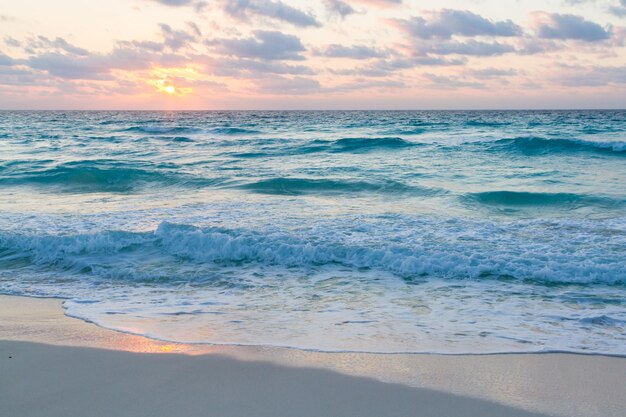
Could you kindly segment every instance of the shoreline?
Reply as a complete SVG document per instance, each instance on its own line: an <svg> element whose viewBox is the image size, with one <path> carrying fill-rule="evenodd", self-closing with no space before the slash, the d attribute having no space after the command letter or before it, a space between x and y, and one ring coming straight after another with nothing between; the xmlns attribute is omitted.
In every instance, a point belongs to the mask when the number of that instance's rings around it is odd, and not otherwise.
<svg viewBox="0 0 626 417"><path fill-rule="evenodd" d="M458 353L454 352L420 351L394 351L386 352L362 350L327 350L285 345L270 345L234 343L210 342L181 342L157 337L145 334L134 333L129 331L107 327L96 322L76 315L68 314L66 308L62 305L66 298L56 297L43 297L7 294L0 293L0 300L2 296L13 297L56 300L61 302L61 306L64 316L73 319L78 320L86 324L92 325L104 330L136 337L139 337L161 343L200 347L204 346L219 347L223 347L227 349L231 349L288 350L321 354L348 354L379 355L383 356L392 355L404 355L411 356L415 355L438 356L457 356L466 357L479 356L532 355L548 355L555 354L589 356L595 356L626 359L626 353L622 354L617 354L602 352L593 352L558 350L522 351L465 352Z"/></svg>
<svg viewBox="0 0 626 417"><path fill-rule="evenodd" d="M593 352L558 350L526 351L463 352L465 353L427 351L385 352L361 350L326 350L284 345L272 345L200 342L180 342L120 329L110 328L88 319L68 313L64 303L68 298L48 296L18 295L0 292L0 317L6 311L2 311L2 300L18 300L23 299L44 300L58 303L64 318L74 320L112 333L149 340L157 343L198 348L200 351L213 352L215 348L234 349L253 349L259 351L267 350L303 352L307 353L332 355L339 354L348 354L382 356L432 356L455 357L507 356L544 355L565 355L572 356L618 358L626 359L626 354L617 354L601 352ZM0 341L3 336L0 328ZM93 347L102 347L94 345L89 345ZM115 350L119 350L116 346Z"/></svg>
<svg viewBox="0 0 626 417"><path fill-rule="evenodd" d="M601 352L593 352L558 350L528 351L518 351L469 352L456 353L452 352L420 351L396 351L386 352L362 350L327 350L285 345L272 345L227 343L217 342L180 342L149 335L135 333L119 329L109 328L94 321L67 313L63 307L64 315L69 318L81 321L87 324L95 326L104 330L136 337L139 337L162 343L203 347L201 346L223 347L227 349L238 349L245 348L252 349L289 350L319 354L355 354L389 356L399 355L414 356L453 356L467 357L519 355L547 355L558 354L567 355L594 356L626 359L626 354L617 354ZM65 299L57 297L39 297L8 295L0 293L0 296L23 297L27 298L60 300L62 303Z"/></svg>
<svg viewBox="0 0 626 417"><path fill-rule="evenodd" d="M626 359L618 356L558 353L453 355L441 354L401 354L309 351L285 348L170 343L106 329L63 314L62 301L54 298L38 298L0 295L0 372L0 414L14 417L45 415L80 416L84 407L100 404L101 397L118 396L122 405L125 394L114 388L130 377L134 391L141 391L142 409L138 409L130 402L122 406L102 403L102 415L167 415L159 399L166 398L177 404L184 399L191 411L178 410L178 415L198 416L210 397L213 404L223 398L200 388L204 383L215 384L214 371L220 369L220 379L234 382L230 389L221 393L234 400L223 404L217 416L242 415L269 416L381 416L381 409L367 399L369 395L390 401L384 416L404 415L489 416L527 416L620 417L626 407ZM155 388L147 373L155 380L175 379L173 392L195 392L180 398ZM58 391L58 408L46 409L44 414L37 414L36 400L50 394ZM133 375L111 375L107 384L101 379L102 373L115 366L134 368L136 362L141 362ZM266 400L258 397L262 392L279 408L248 408ZM320 398L329 399L335 406L325 409L319 402ZM285 378L301 388L298 392L283 384ZM99 394L84 391L83 385L103 391ZM324 386L335 386L335 392L324 391ZM248 380L241 375L254 375L258 380ZM250 397L235 399L243 393Z"/></svg>

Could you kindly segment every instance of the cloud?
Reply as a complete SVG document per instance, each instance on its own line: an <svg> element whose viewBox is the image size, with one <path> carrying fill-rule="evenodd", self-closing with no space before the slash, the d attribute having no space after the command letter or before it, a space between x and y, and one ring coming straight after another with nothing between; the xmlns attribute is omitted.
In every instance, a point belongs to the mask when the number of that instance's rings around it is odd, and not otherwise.
<svg viewBox="0 0 626 417"><path fill-rule="evenodd" d="M304 60L305 58L300 53L305 51L305 48L297 36L290 35L277 31L254 31L255 38L223 39L208 41L207 44L215 47L224 54L241 58L257 58L265 60Z"/></svg>
<svg viewBox="0 0 626 417"><path fill-rule="evenodd" d="M174 54L158 52L141 47L142 43L120 42L108 53L88 53L79 55L62 52L54 48L44 51L39 51L25 59L13 60L14 65L20 64L39 71L44 71L52 76L66 79L101 80L112 79L111 71L116 70L134 71L150 68L154 65L167 66L177 66L186 62L184 57Z"/></svg>
<svg viewBox="0 0 626 417"><path fill-rule="evenodd" d="M490 79L506 77L514 76L520 73L517 70L513 69L486 68L473 70L468 71L468 74L475 78L480 79Z"/></svg>
<svg viewBox="0 0 626 417"><path fill-rule="evenodd" d="M192 22L187 22L187 24L191 30L195 35L199 37L202 36L202 33L200 29L196 23Z"/></svg>
<svg viewBox="0 0 626 417"><path fill-rule="evenodd" d="M135 70L146 69L156 65L164 67L170 67L183 65L188 62L184 56L170 53L155 52L123 43L119 43L112 51L104 56L106 59L106 64L110 69Z"/></svg>
<svg viewBox="0 0 626 417"><path fill-rule="evenodd" d="M390 54L386 51L380 50L364 45L357 45L345 46L337 44L330 44L326 48L315 52L319 55L334 58L366 59L377 58L383 58Z"/></svg>
<svg viewBox="0 0 626 417"><path fill-rule="evenodd" d="M579 40L587 42L596 42L606 40L611 37L611 31L605 29L600 25L594 22L586 20L581 16L565 14L537 12L533 14L535 30L538 36L545 39L572 40Z"/></svg>
<svg viewBox="0 0 626 417"><path fill-rule="evenodd" d="M510 20L500 21L489 20L469 11L443 9L438 11L430 13L428 19L420 16L403 19L392 20L391 23L407 34L411 43L410 47L415 55L426 61L431 60L435 62L442 59L441 65L450 65L450 61L443 60L444 56L451 55L484 57L501 55L517 51L512 44L499 42L471 39L475 37L517 37L521 38L523 32L521 28ZM458 65L458 60L452 62Z"/></svg>
<svg viewBox="0 0 626 417"><path fill-rule="evenodd" d="M310 75L315 75L314 71L309 67L302 65L292 65L277 61L262 61L254 59L223 59L211 59L209 63L213 70L214 74L221 76L246 77L253 78L269 74Z"/></svg>
<svg viewBox="0 0 626 417"><path fill-rule="evenodd" d="M445 66L455 66L464 64L467 61L463 58L448 59L448 58L428 56L413 57L386 59L382 59L366 66L350 69L343 69L339 70L335 69L330 70L331 73L339 75L352 75L372 77L385 77L393 74L399 71L420 67Z"/></svg>
<svg viewBox="0 0 626 417"><path fill-rule="evenodd" d="M324 3L326 7L329 12L341 16L343 19L349 15L356 13L356 10L349 4L344 1L340 0L325 0Z"/></svg>
<svg viewBox="0 0 626 417"><path fill-rule="evenodd" d="M86 49L78 47L69 43L65 39L58 37L52 41L46 37L42 36L38 36L35 38L30 40L26 48L27 52L32 52L38 50L51 50L63 51L74 55L85 56L89 54L89 53Z"/></svg>
<svg viewBox="0 0 626 417"><path fill-rule="evenodd" d="M21 43L17 40L9 36L7 36L4 38L4 42L7 46L12 47L20 47L21 45Z"/></svg>
<svg viewBox="0 0 626 417"><path fill-rule="evenodd" d="M379 7L388 7L397 6L401 4L402 4L402 0L351 0L352 2Z"/></svg>
<svg viewBox="0 0 626 417"><path fill-rule="evenodd" d="M248 20L252 15L267 17L289 23L299 27L322 26L312 14L304 12L288 5L278 0L226 0L224 3L224 10L233 17L244 20Z"/></svg>
<svg viewBox="0 0 626 417"><path fill-rule="evenodd" d="M203 9L207 4L207 2L199 0L152 0L158 3L168 6L178 7L183 6L193 6L199 11Z"/></svg>
<svg viewBox="0 0 626 417"><path fill-rule="evenodd" d="M347 1L341 0L324 0L325 8L332 14L338 15L342 18L346 18L347 16L361 12L356 10L352 4L356 4L364 6L370 6L382 8L397 6L402 4L402 0L351 0Z"/></svg>
<svg viewBox="0 0 626 417"><path fill-rule="evenodd" d="M280 95L300 95L318 92L322 89L320 84L316 79L301 77L296 77L290 78L279 76L275 76L257 80L257 84L262 92Z"/></svg>
<svg viewBox="0 0 626 417"><path fill-rule="evenodd" d="M31 68L44 71L53 76L70 79L105 79L109 78L110 67L107 63L106 57L100 55L86 56L79 57L55 52L49 52L30 57L24 62Z"/></svg>
<svg viewBox="0 0 626 417"><path fill-rule="evenodd" d="M463 42L453 41L421 42L415 42L415 48L418 53L426 55L430 54L439 55L452 55L483 56L495 56L517 51L512 45L495 42L484 42L471 39Z"/></svg>
<svg viewBox="0 0 626 417"><path fill-rule="evenodd" d="M431 82L431 87L437 88L448 89L467 88L480 89L485 88L485 85L482 83L471 81L467 81L456 78L438 75L429 73L422 75Z"/></svg>
<svg viewBox="0 0 626 417"><path fill-rule="evenodd" d="M522 29L510 20L500 21L493 21L471 12L462 10L443 9L431 14L430 19L426 19L419 16L413 17L407 20L396 20L396 23L408 33L415 37L428 40L433 39L449 39L454 35L467 37L482 36L490 36L494 37L499 36L505 37L518 36L522 34Z"/></svg>
<svg viewBox="0 0 626 417"><path fill-rule="evenodd" d="M195 41L196 37L195 35L183 30L174 30L168 25L160 22L159 26L161 30L164 41L164 45L170 48L171 50L176 51L186 46L191 42ZM194 32L199 31L196 25Z"/></svg>
<svg viewBox="0 0 626 417"><path fill-rule="evenodd" d="M517 47L517 53L521 55L531 55L543 53L556 51L564 47L558 42L554 40L549 40L541 39L530 37L521 39L516 43Z"/></svg>
<svg viewBox="0 0 626 417"><path fill-rule="evenodd" d="M0 54L0 66L10 66L14 65L14 59L8 56L1 53Z"/></svg>
<svg viewBox="0 0 626 417"><path fill-rule="evenodd" d="M153 0L155 1L162 4L170 6L182 6L189 5L195 3L195 0Z"/></svg>
<svg viewBox="0 0 626 417"><path fill-rule="evenodd" d="M622 17L626 16L626 0L620 0L619 3L614 6L609 7L609 12L615 15L615 16Z"/></svg>
<svg viewBox="0 0 626 417"><path fill-rule="evenodd" d="M321 26L313 14L302 11L287 4L280 0L219 0L212 3L220 5L226 13L235 18L241 20L249 20L253 16L262 16L289 23L299 27ZM209 3L205 1L195 0L152 0L158 3L168 6L178 7L185 6L194 6L198 12L202 11ZM340 0L329 0L338 3L345 3ZM347 9L342 8L338 5L341 11L347 11Z"/></svg>
<svg viewBox="0 0 626 417"><path fill-rule="evenodd" d="M118 83L124 80L124 76L120 76L115 71L136 71L149 69L155 66L171 67L186 63L185 57L169 52L182 46L187 41L187 37L165 25L160 26L164 34L163 43L155 42L122 41L115 43L113 49L106 53L94 52L78 47L59 37L52 39L42 36L31 37L24 42L22 53L25 57L17 59L0 54L0 65L5 67L0 76L0 84L44 86L59 89L69 89L73 86L87 85L86 80L96 81L90 88L100 85L105 89L105 84L99 84L100 81L114 81ZM71 83L59 81L60 79L73 81ZM112 84L107 83L107 89Z"/></svg>
<svg viewBox="0 0 626 417"><path fill-rule="evenodd" d="M352 82L341 84L333 88L334 91L351 91L358 90L360 91L368 89L382 89L387 92L390 89L394 89L406 87L405 83L401 81L391 80L357 80Z"/></svg>
<svg viewBox="0 0 626 417"><path fill-rule="evenodd" d="M0 55L0 85L25 86L44 86L51 83L49 77L38 74L29 68L21 67L17 67L9 66L12 64L7 64L7 66L3 66L2 61L2 55Z"/></svg>
<svg viewBox="0 0 626 417"><path fill-rule="evenodd" d="M331 87L323 87L323 93L353 93L351 92L363 93L366 91L373 91L384 94L394 94L393 90L397 90L403 88L408 88L407 84L402 81L395 80L369 79L356 79L341 83Z"/></svg>
<svg viewBox="0 0 626 417"><path fill-rule="evenodd" d="M617 85L626 86L626 66L601 66L587 67L560 65L557 73L551 79L556 83L568 87L598 87L612 85Z"/></svg>

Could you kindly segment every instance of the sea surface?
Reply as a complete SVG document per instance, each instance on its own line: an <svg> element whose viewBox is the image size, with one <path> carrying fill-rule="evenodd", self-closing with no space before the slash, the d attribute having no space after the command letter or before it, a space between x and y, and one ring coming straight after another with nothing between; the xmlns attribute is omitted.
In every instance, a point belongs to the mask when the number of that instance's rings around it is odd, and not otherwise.
<svg viewBox="0 0 626 417"><path fill-rule="evenodd" d="M179 342L282 346L329 351L474 353L562 351L626 355L626 111L344 112L292 112L0 112L0 293L65 298L66 314L113 329Z"/></svg>

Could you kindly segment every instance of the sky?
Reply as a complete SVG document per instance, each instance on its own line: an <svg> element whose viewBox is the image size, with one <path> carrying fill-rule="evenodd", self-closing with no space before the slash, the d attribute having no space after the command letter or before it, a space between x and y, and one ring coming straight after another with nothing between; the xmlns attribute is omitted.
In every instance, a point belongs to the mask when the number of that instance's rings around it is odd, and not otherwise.
<svg viewBox="0 0 626 417"><path fill-rule="evenodd" d="M97 109L196 110L243 109L469 109L626 108L626 0L295 0L0 0L0 109Z"/></svg>

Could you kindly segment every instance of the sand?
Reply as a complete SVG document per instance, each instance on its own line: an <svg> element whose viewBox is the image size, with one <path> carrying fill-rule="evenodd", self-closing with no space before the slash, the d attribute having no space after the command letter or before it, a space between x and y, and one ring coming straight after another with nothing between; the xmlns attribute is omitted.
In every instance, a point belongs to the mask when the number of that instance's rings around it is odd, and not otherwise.
<svg viewBox="0 0 626 417"><path fill-rule="evenodd" d="M283 349L172 344L114 332L63 315L60 300L0 296L0 416L4 417L177 416L324 417L465 416L496 417L522 416L623 417L626 413L626 358L560 354L457 356L427 355L377 355L356 353L332 354Z"/></svg>

